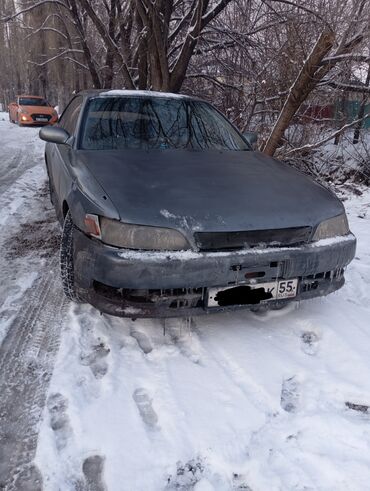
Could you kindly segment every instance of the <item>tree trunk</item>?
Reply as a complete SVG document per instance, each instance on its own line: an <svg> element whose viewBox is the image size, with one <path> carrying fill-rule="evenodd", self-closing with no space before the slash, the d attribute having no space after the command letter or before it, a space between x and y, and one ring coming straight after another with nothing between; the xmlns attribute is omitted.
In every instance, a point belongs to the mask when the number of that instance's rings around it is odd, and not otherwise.
<svg viewBox="0 0 370 491"><path fill-rule="evenodd" d="M80 41L82 49L83 49L86 62L92 79L93 87L98 89L102 88L102 86L99 75L96 69L89 47L85 38L85 33L77 7L76 0L70 0L70 8L71 12Z"/></svg>
<svg viewBox="0 0 370 491"><path fill-rule="evenodd" d="M315 77L317 71L321 62L333 46L335 38L334 33L328 29L322 32L309 56L305 62L301 70L290 91L276 123L262 151L268 155L273 156L280 143L285 131L289 125L293 117L312 90L316 86L320 79Z"/></svg>

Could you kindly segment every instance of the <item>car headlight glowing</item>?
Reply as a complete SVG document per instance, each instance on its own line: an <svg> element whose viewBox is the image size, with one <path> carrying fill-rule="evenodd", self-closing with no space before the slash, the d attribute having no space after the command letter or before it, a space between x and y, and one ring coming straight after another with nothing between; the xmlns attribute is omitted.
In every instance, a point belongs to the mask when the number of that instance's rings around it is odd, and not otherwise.
<svg viewBox="0 0 370 491"><path fill-rule="evenodd" d="M106 244L119 247L142 250L162 250L173 251L189 249L190 245L184 235L174 229L149 226L126 224L119 221L100 217L100 224L101 240Z"/></svg>
<svg viewBox="0 0 370 491"><path fill-rule="evenodd" d="M349 233L349 227L347 218L345 212L343 214L326 220L320 223L317 228L314 234L313 239L315 241L323 239L346 235Z"/></svg>

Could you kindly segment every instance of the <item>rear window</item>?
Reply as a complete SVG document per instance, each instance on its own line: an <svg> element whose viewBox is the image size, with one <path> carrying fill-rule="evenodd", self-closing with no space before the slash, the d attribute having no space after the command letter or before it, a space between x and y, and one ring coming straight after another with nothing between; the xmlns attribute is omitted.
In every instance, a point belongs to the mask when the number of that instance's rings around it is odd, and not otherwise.
<svg viewBox="0 0 370 491"><path fill-rule="evenodd" d="M33 98L20 98L19 101L19 105L28 106L50 106L50 104L45 99Z"/></svg>
<svg viewBox="0 0 370 491"><path fill-rule="evenodd" d="M224 150L249 150L248 145L235 128L217 111L207 103L182 99L159 97L102 97L93 99L89 102L81 137L81 148L92 150L123 149L184 149L203 150L207 149Z"/></svg>

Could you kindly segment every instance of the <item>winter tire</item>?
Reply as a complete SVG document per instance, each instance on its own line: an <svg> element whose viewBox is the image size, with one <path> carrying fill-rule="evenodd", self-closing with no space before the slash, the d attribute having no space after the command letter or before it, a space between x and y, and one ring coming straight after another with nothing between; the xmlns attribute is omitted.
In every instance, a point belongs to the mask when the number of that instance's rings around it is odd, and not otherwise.
<svg viewBox="0 0 370 491"><path fill-rule="evenodd" d="M60 252L60 266L63 291L68 299L75 302L81 302L76 292L74 282L74 274L73 251L73 234L74 226L70 212L68 211L64 221L64 224L62 234Z"/></svg>

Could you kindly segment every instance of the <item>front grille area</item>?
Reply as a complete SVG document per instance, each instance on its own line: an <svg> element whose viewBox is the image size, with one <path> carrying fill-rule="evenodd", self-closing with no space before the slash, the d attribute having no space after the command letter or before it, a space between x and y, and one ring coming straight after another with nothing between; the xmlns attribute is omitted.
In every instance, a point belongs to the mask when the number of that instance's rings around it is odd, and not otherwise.
<svg viewBox="0 0 370 491"><path fill-rule="evenodd" d="M117 302L124 301L128 302L133 305L144 308L150 304L172 309L191 308L202 307L205 293L205 288L186 288L164 289L132 289L116 288L94 281L94 291L106 298Z"/></svg>
<svg viewBox="0 0 370 491"><path fill-rule="evenodd" d="M340 268L335 270L317 273L312 275L308 275L302 278L300 290L303 293L318 289L321 285L326 283L340 280L344 274L344 269Z"/></svg>
<svg viewBox="0 0 370 491"><path fill-rule="evenodd" d="M38 119L36 118L46 118L49 122L51 118L51 115L43 114L31 114L32 119L35 121Z"/></svg>
<svg viewBox="0 0 370 491"><path fill-rule="evenodd" d="M246 248L252 248L261 246L278 247L297 246L308 242L311 234L311 227L296 227L292 228L274 229L265 230L226 232L196 232L194 235L197 245L201 251L212 251L235 250Z"/></svg>
<svg viewBox="0 0 370 491"><path fill-rule="evenodd" d="M119 315L127 309L126 316L141 317L172 316L180 315L193 309L198 313L207 312L216 307L220 308L248 306L253 307L260 304L272 306L283 303L326 294L340 288L344 281L344 269L338 269L305 276L297 276L298 282L297 297L282 299L274 299L265 295L270 292L256 289L253 297L248 288L249 284L244 282L242 276L239 281L226 284L224 290L229 292L228 302L208 307L207 297L209 293L209 287L189 288L157 289L134 289L118 288L106 285L97 281L93 281L94 293L120 310L115 312ZM270 271L270 274L261 276L260 283L275 281L282 278L290 279L280 275L276 276L275 271ZM247 271L253 273L256 278L256 271ZM246 294L246 299L240 296Z"/></svg>

